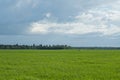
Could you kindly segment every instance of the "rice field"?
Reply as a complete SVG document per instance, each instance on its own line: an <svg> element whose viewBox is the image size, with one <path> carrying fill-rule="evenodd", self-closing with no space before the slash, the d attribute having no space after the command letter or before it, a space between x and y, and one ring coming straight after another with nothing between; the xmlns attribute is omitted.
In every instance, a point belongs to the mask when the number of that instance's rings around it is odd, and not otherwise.
<svg viewBox="0 0 120 80"><path fill-rule="evenodd" d="M0 80L120 80L120 50L0 50Z"/></svg>

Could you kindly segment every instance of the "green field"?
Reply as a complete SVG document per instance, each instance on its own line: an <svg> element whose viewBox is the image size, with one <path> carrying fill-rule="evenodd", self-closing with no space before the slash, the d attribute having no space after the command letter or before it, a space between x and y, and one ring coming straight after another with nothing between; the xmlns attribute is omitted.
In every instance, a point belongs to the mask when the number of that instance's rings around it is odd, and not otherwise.
<svg viewBox="0 0 120 80"><path fill-rule="evenodd" d="M120 80L120 50L0 50L0 80Z"/></svg>

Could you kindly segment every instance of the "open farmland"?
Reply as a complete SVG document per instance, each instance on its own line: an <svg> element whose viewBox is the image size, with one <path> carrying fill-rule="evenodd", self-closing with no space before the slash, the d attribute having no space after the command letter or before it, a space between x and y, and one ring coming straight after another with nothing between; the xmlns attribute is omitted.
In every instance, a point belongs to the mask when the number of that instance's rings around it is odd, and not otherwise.
<svg viewBox="0 0 120 80"><path fill-rule="evenodd" d="M0 50L0 80L120 80L120 50Z"/></svg>

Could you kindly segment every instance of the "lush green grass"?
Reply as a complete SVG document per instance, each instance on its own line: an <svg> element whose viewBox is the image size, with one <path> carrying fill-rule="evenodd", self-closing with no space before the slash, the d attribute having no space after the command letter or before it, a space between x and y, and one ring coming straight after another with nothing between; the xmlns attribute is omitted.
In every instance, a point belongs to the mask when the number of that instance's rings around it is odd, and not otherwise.
<svg viewBox="0 0 120 80"><path fill-rule="evenodd" d="M120 80L120 51L118 50L47 50L49 51L41 50L0 50L0 80Z"/></svg>

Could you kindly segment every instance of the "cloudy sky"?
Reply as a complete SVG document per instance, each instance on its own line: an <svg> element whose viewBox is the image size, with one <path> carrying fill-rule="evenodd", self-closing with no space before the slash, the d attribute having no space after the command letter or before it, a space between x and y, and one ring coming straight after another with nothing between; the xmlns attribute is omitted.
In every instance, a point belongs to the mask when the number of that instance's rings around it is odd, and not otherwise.
<svg viewBox="0 0 120 80"><path fill-rule="evenodd" d="M120 46L120 0L0 0L0 44L17 44L15 43L22 44L34 44L32 43L39 44L65 44L73 46Z"/></svg>

